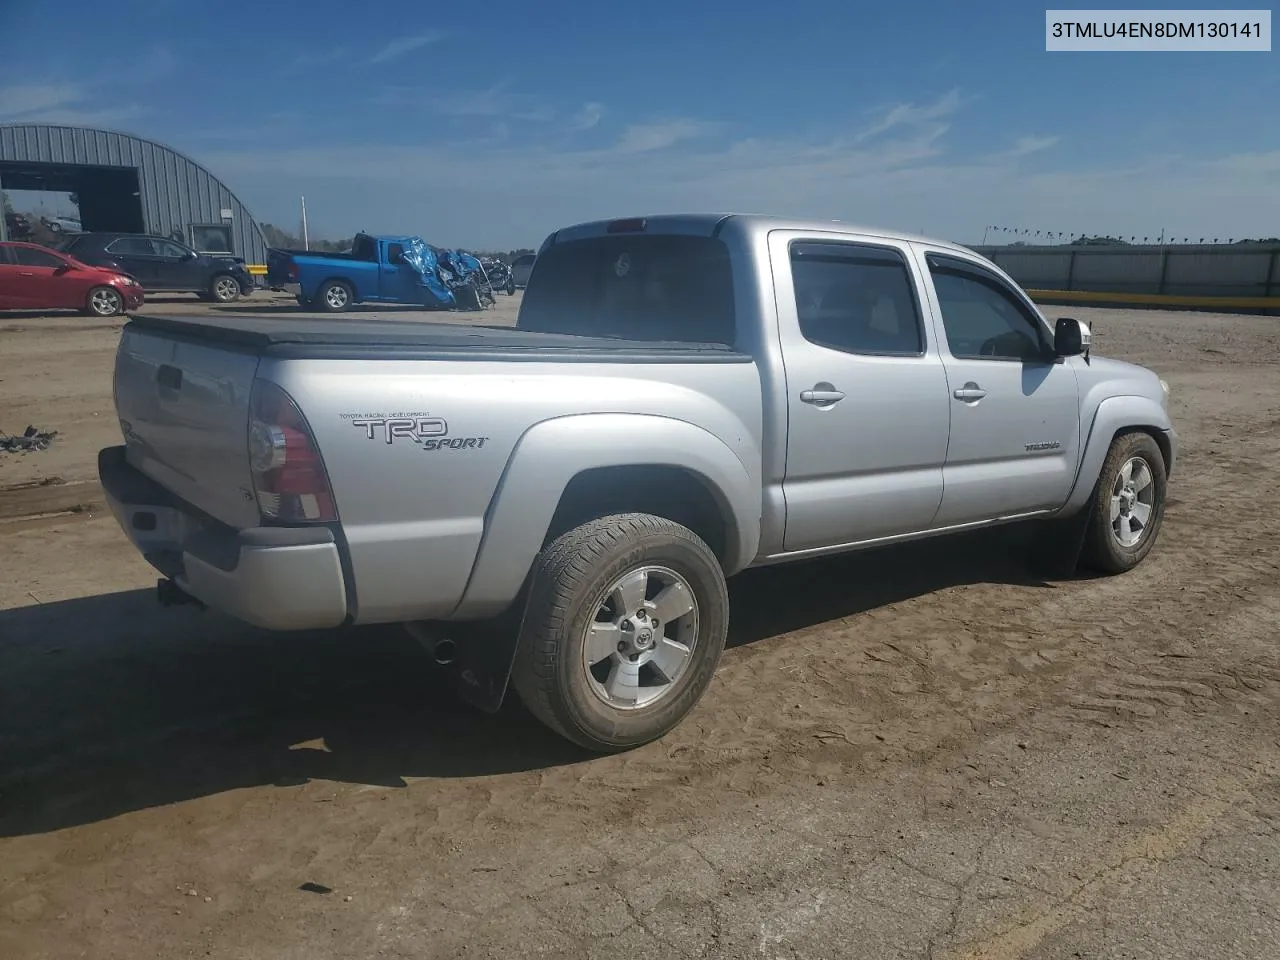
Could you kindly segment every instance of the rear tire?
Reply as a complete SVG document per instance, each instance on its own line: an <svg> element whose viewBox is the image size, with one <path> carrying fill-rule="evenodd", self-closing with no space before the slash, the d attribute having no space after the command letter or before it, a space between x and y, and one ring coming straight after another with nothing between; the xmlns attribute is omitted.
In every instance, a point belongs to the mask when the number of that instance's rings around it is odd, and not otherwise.
<svg viewBox="0 0 1280 960"><path fill-rule="evenodd" d="M1091 500L1092 510L1081 559L1086 565L1103 573L1116 574L1131 570L1144 560L1157 539L1164 515L1167 479L1165 462L1160 447L1150 435L1144 432L1130 432L1115 438L1103 464Z"/></svg>
<svg viewBox="0 0 1280 960"><path fill-rule="evenodd" d="M124 312L124 303L123 298L119 292L110 286L98 286L90 290L86 302L86 312L93 316L104 317L116 316Z"/></svg>
<svg viewBox="0 0 1280 960"><path fill-rule="evenodd" d="M313 303L321 312L344 312L352 305L353 293L351 287L343 281L326 281L319 289Z"/></svg>
<svg viewBox="0 0 1280 960"><path fill-rule="evenodd" d="M724 574L713 552L691 530L666 519L639 512L596 519L561 535L534 562L528 600L511 681L523 702L540 721L577 745L601 753L626 750L660 738L678 725L699 701L711 682L725 645L729 620L729 604Z"/></svg>

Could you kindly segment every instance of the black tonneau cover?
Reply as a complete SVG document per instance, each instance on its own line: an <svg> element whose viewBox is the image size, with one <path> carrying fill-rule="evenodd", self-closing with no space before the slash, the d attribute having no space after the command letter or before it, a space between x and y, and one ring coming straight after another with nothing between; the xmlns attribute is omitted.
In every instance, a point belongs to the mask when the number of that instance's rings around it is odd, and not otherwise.
<svg viewBox="0 0 1280 960"><path fill-rule="evenodd" d="M196 342L223 345L232 349L285 358L348 359L378 358L482 360L676 362L750 362L750 356L718 343L628 340L531 331L508 327L461 323L360 319L319 320L302 318L236 316L202 317L173 317L142 315L131 317L126 326Z"/></svg>

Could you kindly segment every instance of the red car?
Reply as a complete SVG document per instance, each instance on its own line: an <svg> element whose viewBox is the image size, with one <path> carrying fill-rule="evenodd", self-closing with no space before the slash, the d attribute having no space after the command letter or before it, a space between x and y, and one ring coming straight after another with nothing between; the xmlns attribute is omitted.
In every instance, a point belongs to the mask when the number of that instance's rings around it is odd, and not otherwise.
<svg viewBox="0 0 1280 960"><path fill-rule="evenodd" d="M87 265L71 257L35 244L16 242L0 242L0 310L13 309L33 310L72 309L103 317L139 309L144 300L144 290L134 279L116 270Z"/></svg>

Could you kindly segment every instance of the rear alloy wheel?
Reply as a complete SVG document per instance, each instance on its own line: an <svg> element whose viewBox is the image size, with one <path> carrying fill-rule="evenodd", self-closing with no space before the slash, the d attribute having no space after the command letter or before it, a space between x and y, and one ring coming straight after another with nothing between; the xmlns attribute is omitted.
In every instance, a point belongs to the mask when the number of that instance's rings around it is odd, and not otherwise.
<svg viewBox="0 0 1280 960"><path fill-rule="evenodd" d="M573 742L598 753L625 750L659 738L675 727L695 706L711 682L728 634L729 609L724 574L714 554L694 532L669 520L646 514L623 514L598 519L568 532L547 547L535 562L519 647L510 680L526 706L543 723Z"/></svg>
<svg viewBox="0 0 1280 960"><path fill-rule="evenodd" d="M239 283L235 278L227 275L221 275L215 277L212 281L210 289L210 295L214 301L221 303L229 303L239 299L241 292Z"/></svg>
<svg viewBox="0 0 1280 960"><path fill-rule="evenodd" d="M113 288L108 286L101 286L91 289L87 299L87 310L90 314L101 317L107 317L119 315L124 312L124 303L121 294Z"/></svg>
<svg viewBox="0 0 1280 960"><path fill-rule="evenodd" d="M322 310L326 312L342 312L349 308L352 298L351 290L345 283L338 281L331 281L322 286L314 302Z"/></svg>

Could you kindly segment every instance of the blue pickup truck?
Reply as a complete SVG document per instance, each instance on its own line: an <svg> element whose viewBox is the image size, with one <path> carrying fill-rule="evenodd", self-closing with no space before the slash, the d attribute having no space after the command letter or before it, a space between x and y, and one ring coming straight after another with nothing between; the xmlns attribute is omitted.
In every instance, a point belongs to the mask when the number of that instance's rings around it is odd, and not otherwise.
<svg viewBox="0 0 1280 960"><path fill-rule="evenodd" d="M270 287L293 293L301 306L326 312L341 312L360 302L421 305L431 308L449 309L456 305L453 293L437 274L435 258L437 251L418 237L400 236L374 236L362 233L355 236L351 253L321 253L306 251L274 249L269 251L267 281Z"/></svg>

